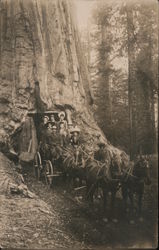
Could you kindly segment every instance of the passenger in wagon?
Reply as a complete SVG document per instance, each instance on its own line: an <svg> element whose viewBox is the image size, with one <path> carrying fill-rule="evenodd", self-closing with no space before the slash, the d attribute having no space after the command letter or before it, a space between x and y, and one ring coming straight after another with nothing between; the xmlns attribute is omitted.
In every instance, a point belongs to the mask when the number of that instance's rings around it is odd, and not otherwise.
<svg viewBox="0 0 159 250"><path fill-rule="evenodd" d="M67 121L65 119L65 112L61 111L63 112L61 112L58 114L59 118L60 119L58 123L59 127L59 131L60 129L60 124L63 124L63 128L66 132L67 130L68 125L67 127Z"/></svg>
<svg viewBox="0 0 159 250"><path fill-rule="evenodd" d="M68 141L67 138L67 131L66 131L64 122L61 122L60 124L59 135L61 139L62 145L63 146L67 146L68 143L66 142Z"/></svg>
<svg viewBox="0 0 159 250"><path fill-rule="evenodd" d="M81 145L80 140L80 130L77 126L73 128L70 132L72 134L71 143L72 146L74 150L75 161L75 165L79 167L84 167L84 164L83 153L80 146Z"/></svg>
<svg viewBox="0 0 159 250"><path fill-rule="evenodd" d="M56 124L55 118L53 114L51 114L50 119L50 120L52 127L57 125Z"/></svg>

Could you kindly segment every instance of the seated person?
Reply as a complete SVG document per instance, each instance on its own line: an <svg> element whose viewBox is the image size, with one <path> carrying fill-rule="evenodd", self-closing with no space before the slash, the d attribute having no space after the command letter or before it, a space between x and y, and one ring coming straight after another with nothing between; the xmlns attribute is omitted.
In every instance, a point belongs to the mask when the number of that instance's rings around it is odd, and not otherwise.
<svg viewBox="0 0 159 250"><path fill-rule="evenodd" d="M67 134L67 131L66 131L64 122L61 122L60 125L59 131L60 135L64 136L65 138Z"/></svg>
<svg viewBox="0 0 159 250"><path fill-rule="evenodd" d="M50 119L50 120L52 127L57 125L56 124L55 118L53 114L51 114Z"/></svg>
<svg viewBox="0 0 159 250"><path fill-rule="evenodd" d="M71 132L73 128L73 124L72 123L68 123L68 127L67 130L69 135L71 136Z"/></svg>
<svg viewBox="0 0 159 250"><path fill-rule="evenodd" d="M47 126L47 130L51 132L52 134L52 124L49 120Z"/></svg>
<svg viewBox="0 0 159 250"><path fill-rule="evenodd" d="M55 126L53 126L52 129L51 145L51 152L52 160L56 161L57 160L59 159L62 154L62 151L61 146L63 146L63 142L61 137L59 133L57 131L57 127Z"/></svg>
<svg viewBox="0 0 159 250"><path fill-rule="evenodd" d="M59 133L61 138L62 146L64 146L64 147L68 144L68 140L67 131L65 129L63 121L62 123L61 121L60 126Z"/></svg>
<svg viewBox="0 0 159 250"><path fill-rule="evenodd" d="M67 132L67 121L63 118L65 118L65 112L61 111L63 112L61 112L58 114L60 121L59 119L58 126L59 130L60 128L60 124L63 123L64 128Z"/></svg>
<svg viewBox="0 0 159 250"><path fill-rule="evenodd" d="M75 147L80 145L79 134L80 134L80 130L77 126L70 131L71 137L70 141L71 145Z"/></svg>
<svg viewBox="0 0 159 250"><path fill-rule="evenodd" d="M45 154L46 159L54 159L54 160L60 157L61 153L61 149L60 148L62 145L61 139L59 133L58 135L56 126L51 127L51 122L48 122L48 125L42 145L43 151Z"/></svg>
<svg viewBox="0 0 159 250"><path fill-rule="evenodd" d="M43 119L44 126L45 125L48 123L49 120L49 117L45 115Z"/></svg>
<svg viewBox="0 0 159 250"><path fill-rule="evenodd" d="M57 127L55 126L52 127L51 124L51 122L48 122L47 138L47 141L49 145L54 146L59 145L60 147L61 143L61 139L59 133L57 131Z"/></svg>

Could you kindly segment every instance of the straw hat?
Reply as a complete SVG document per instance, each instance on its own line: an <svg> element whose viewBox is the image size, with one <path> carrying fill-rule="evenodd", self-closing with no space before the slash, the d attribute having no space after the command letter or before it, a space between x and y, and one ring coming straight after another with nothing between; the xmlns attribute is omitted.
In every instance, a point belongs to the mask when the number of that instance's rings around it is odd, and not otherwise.
<svg viewBox="0 0 159 250"><path fill-rule="evenodd" d="M80 130L77 126L73 128L70 130L70 133L74 133L75 132L80 133Z"/></svg>
<svg viewBox="0 0 159 250"><path fill-rule="evenodd" d="M62 112L58 113L58 117L60 118L62 114L65 118L65 112L61 111Z"/></svg>
<svg viewBox="0 0 159 250"><path fill-rule="evenodd" d="M53 129L57 129L57 127L55 125L51 128Z"/></svg>
<svg viewBox="0 0 159 250"><path fill-rule="evenodd" d="M46 118L49 120L49 117L46 115L43 117Z"/></svg>

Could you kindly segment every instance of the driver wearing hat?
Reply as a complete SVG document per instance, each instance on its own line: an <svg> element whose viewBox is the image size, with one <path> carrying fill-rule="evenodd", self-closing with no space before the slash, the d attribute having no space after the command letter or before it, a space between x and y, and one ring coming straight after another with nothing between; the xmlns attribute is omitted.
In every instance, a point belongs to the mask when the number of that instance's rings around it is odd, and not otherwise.
<svg viewBox="0 0 159 250"><path fill-rule="evenodd" d="M75 127L70 130L71 138L71 144L74 146L78 146L79 144L79 138L80 130L77 126Z"/></svg>
<svg viewBox="0 0 159 250"><path fill-rule="evenodd" d="M80 133L80 129L76 126L70 130L71 138L71 140L70 140L72 147L73 145L75 160L75 165L79 167L84 167L83 152L81 150L80 143L80 139L79 137Z"/></svg>

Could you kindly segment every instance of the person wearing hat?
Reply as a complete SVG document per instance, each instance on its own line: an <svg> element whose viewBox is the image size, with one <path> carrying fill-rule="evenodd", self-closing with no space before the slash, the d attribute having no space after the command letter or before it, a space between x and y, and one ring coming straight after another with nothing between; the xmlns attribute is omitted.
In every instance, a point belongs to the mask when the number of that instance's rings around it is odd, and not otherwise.
<svg viewBox="0 0 159 250"><path fill-rule="evenodd" d="M46 124L48 123L49 119L49 118L46 114L43 118L43 123Z"/></svg>
<svg viewBox="0 0 159 250"><path fill-rule="evenodd" d="M42 120L42 121L40 125L40 129L41 129L45 128L46 130L49 119L49 117L45 115Z"/></svg>
<svg viewBox="0 0 159 250"><path fill-rule="evenodd" d="M52 127L57 125L56 124L55 118L53 114L51 114L50 119L50 120Z"/></svg>
<svg viewBox="0 0 159 250"><path fill-rule="evenodd" d="M60 129L60 125L61 123L64 125L62 125L65 131L67 131L67 121L65 119L65 112L61 111L58 115L59 119L58 125L59 127L59 131Z"/></svg>
<svg viewBox="0 0 159 250"><path fill-rule="evenodd" d="M48 122L48 126L46 136L47 145L48 144L52 146L61 145L61 142L59 133L57 132L57 128L54 124L54 126L51 125L51 122Z"/></svg>
<svg viewBox="0 0 159 250"><path fill-rule="evenodd" d="M70 130L71 137L70 141L72 146L79 146L80 142L79 138L80 130L77 126L75 127Z"/></svg>
<svg viewBox="0 0 159 250"><path fill-rule="evenodd" d="M68 135L68 134L66 130L65 123L64 122L60 122L59 127L60 125L59 131L60 139L61 137L62 146L66 146L68 143L68 137L67 139Z"/></svg>
<svg viewBox="0 0 159 250"><path fill-rule="evenodd" d="M51 123L49 120L48 124L44 139L42 143L43 151L46 159L51 160L55 160L59 157L61 153L60 148L61 144L59 135L57 133L57 129L55 125L52 127Z"/></svg>
<svg viewBox="0 0 159 250"><path fill-rule="evenodd" d="M65 112L63 111L62 111L58 113L58 117L63 120L64 120L65 116Z"/></svg>
<svg viewBox="0 0 159 250"><path fill-rule="evenodd" d="M57 128L55 124L53 127L52 125L52 130L53 134L56 134L57 132Z"/></svg>
<svg viewBox="0 0 159 250"><path fill-rule="evenodd" d="M73 128L73 124L72 123L68 123L68 134L72 134L70 133Z"/></svg>
<svg viewBox="0 0 159 250"><path fill-rule="evenodd" d="M84 167L84 162L83 153L80 146L81 145L80 140L80 129L76 126L70 130L71 138L70 142L72 147L73 147L74 154L75 160L75 166L78 167Z"/></svg>
<svg viewBox="0 0 159 250"><path fill-rule="evenodd" d="M57 132L57 127L54 125L52 128L52 135L51 139L52 137L51 141L52 140L50 149L51 155L51 157L54 162L55 169L56 168L60 168L61 166L60 156L62 155L62 151L61 146L63 146L62 138L61 137L58 131Z"/></svg>
<svg viewBox="0 0 159 250"><path fill-rule="evenodd" d="M64 122L60 122L59 127L60 125L59 131L60 135L64 136L65 138L67 134L67 132L65 127L65 123Z"/></svg>
<svg viewBox="0 0 159 250"><path fill-rule="evenodd" d="M52 143L52 126L50 121L48 121L47 124L47 129L45 131L45 135L42 137L44 137L43 142L44 143L48 144L46 145L51 145Z"/></svg>

